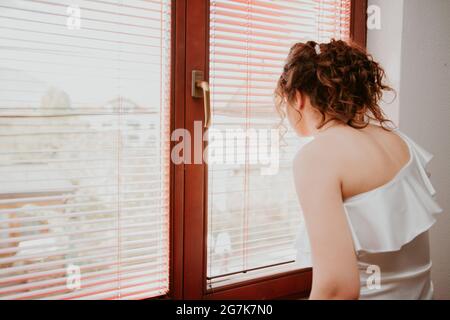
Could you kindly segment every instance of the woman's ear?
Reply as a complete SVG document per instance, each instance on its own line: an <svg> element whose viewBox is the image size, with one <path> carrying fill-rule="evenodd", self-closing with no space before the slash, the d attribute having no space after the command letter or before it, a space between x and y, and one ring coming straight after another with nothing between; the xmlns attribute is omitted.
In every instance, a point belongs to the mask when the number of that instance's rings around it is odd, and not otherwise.
<svg viewBox="0 0 450 320"><path fill-rule="evenodd" d="M303 94L298 90L296 92L296 109L299 111L303 109L304 109L305 103L305 98Z"/></svg>

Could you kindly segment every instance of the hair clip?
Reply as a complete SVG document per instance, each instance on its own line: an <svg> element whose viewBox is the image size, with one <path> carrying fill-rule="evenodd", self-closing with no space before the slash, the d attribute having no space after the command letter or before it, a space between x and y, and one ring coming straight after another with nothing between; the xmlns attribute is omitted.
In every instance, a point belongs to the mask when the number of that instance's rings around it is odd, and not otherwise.
<svg viewBox="0 0 450 320"><path fill-rule="evenodd" d="M318 56L321 52L320 46L321 45L317 44L315 46L315 51Z"/></svg>

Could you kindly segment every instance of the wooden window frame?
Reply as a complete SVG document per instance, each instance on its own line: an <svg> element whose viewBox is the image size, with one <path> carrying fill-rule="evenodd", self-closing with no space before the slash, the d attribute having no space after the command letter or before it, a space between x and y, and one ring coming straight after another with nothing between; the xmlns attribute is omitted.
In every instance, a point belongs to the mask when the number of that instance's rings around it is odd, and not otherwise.
<svg viewBox="0 0 450 320"><path fill-rule="evenodd" d="M158 298L165 299L295 299L308 297L312 283L312 268L279 273L213 289L206 289L206 273L207 257L206 250L207 228L207 184L208 170L206 164L175 165L171 162L170 173L170 189L171 193L170 210L170 288L168 294ZM203 70L207 78L209 73L209 0L172 0L172 74L171 132L179 127L194 132L194 121L203 121L203 103L201 99L192 99L190 92L192 70ZM351 39L362 46L366 47L366 20L367 0L351 0L351 24L350 29Z"/></svg>

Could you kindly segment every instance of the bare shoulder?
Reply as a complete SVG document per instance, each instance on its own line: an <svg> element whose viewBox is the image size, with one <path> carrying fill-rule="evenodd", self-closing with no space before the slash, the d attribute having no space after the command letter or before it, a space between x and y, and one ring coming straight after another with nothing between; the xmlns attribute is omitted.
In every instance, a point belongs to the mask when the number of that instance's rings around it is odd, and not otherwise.
<svg viewBox="0 0 450 320"><path fill-rule="evenodd" d="M293 166L296 182L300 188L309 188L313 184L320 183L320 184L340 187L344 198L371 190L390 181L409 160L408 146L398 134L375 126L370 126L364 129L344 128L337 128L318 136L298 152L294 160Z"/></svg>
<svg viewBox="0 0 450 320"><path fill-rule="evenodd" d="M303 175L301 176L309 175L317 177L324 175L339 175L341 165L344 160L345 150L344 144L346 144L343 138L339 135L322 135L324 136L319 136L307 144L300 150L299 150L294 159L293 166L295 173Z"/></svg>

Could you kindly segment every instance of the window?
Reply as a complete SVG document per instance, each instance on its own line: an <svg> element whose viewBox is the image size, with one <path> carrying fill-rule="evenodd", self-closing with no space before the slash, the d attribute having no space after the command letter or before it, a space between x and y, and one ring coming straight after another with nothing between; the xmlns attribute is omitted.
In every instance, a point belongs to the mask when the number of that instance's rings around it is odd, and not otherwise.
<svg viewBox="0 0 450 320"><path fill-rule="evenodd" d="M175 298L194 299L241 298L260 299L307 295L311 282L311 270L295 265L295 240L302 223L290 176L290 159L299 145L286 126L279 126L279 119L273 109L272 92L289 48L294 42L309 39L352 38L363 43L365 34L365 0L45 0L5 0L0 2L0 299L122 299ZM171 148L179 142L172 141L174 129L186 129L195 137L196 121L205 121L204 99L191 96L193 70L201 70L211 89L212 127L200 129L208 141L201 140L200 151L206 151L208 162L189 164L170 161ZM212 162L216 136L229 132L233 133L233 163ZM281 129L275 137L282 137L272 151L272 129ZM253 131L257 134L257 148L250 138ZM280 150L279 157L270 159L273 150ZM269 148L261 151L259 141Z"/></svg>
<svg viewBox="0 0 450 320"><path fill-rule="evenodd" d="M183 251L174 256L175 264L185 277L174 293L177 297L200 299L259 299L306 296L311 285L311 269L294 262L296 255L295 241L302 227L301 217L290 177L290 162L294 153L300 146L286 125L279 127L279 120L273 106L273 90L290 46L296 42L309 39L321 42L334 38L352 39L364 46L366 1L292 0L281 1L257 0L191 0L176 2L181 16L186 16L186 28L179 30L178 36L186 45L184 55L185 68L179 68L175 73L183 82L175 93L175 99L185 97L185 105L175 126L184 126L194 133L194 121L205 121L203 99L191 97L192 71L203 70L210 85L212 124L206 134L207 162L202 165L183 165L175 176L175 195L181 184L190 187L183 189L183 196L176 201L174 212L174 229L183 232L183 240L177 235L175 241L184 244ZM261 152L252 139L254 133L267 132L265 141L271 141L270 129L280 129L279 167L274 174L262 175L261 170L271 166L266 163L255 161L255 154L266 156L268 152ZM227 153L230 147L235 162L229 164L223 154L217 157L216 149ZM224 139L228 131L234 132L232 139ZM273 143L269 142L265 144L269 149ZM231 147L226 144L232 140Z"/></svg>
<svg viewBox="0 0 450 320"><path fill-rule="evenodd" d="M102 1L37 1L7 0L0 3L0 294L1 299L141 299L168 293L169 279L169 140L171 1L106 0Z"/></svg>
<svg viewBox="0 0 450 320"><path fill-rule="evenodd" d="M311 40L326 42L332 38L348 39L350 35L350 0L332 1L303 0L299 1L238 1L212 0L210 6L210 80L212 96L213 130L242 132L240 140L225 149L229 154L234 148L241 161L222 164L209 163L208 200L208 228L209 232L208 271L208 282L211 287L237 280L280 272L295 268L296 251L294 246L296 237L302 224L298 202L291 179L291 161L299 145L299 139L288 130L287 123L282 126L273 106L273 92L289 49L295 42ZM278 129L278 143L268 132ZM279 154L273 154L279 146ZM272 172L263 172L271 167Z"/></svg>

